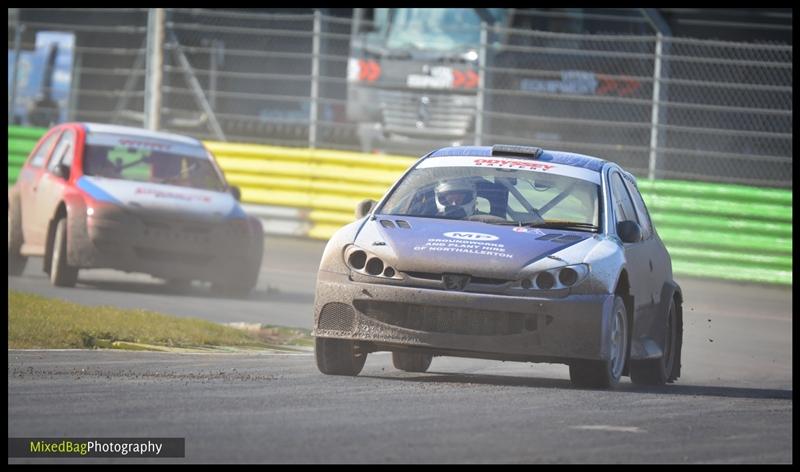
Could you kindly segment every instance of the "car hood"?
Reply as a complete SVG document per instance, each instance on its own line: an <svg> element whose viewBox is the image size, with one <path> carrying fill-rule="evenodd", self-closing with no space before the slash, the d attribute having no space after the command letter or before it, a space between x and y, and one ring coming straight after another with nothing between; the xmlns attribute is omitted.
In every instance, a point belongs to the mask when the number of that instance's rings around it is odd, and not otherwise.
<svg viewBox="0 0 800 472"><path fill-rule="evenodd" d="M477 276L512 279L518 277L519 271L531 263L592 237L593 233L572 231L495 225L468 221L396 216L378 216L373 220L367 220L354 241L356 245L384 258L398 270L406 272L445 273L466 273Z"/></svg>
<svg viewBox="0 0 800 472"><path fill-rule="evenodd" d="M137 214L160 215L178 215L195 219L218 221L230 218L246 216L232 194L162 184L83 176L77 182L78 187L96 200L115 204Z"/></svg>

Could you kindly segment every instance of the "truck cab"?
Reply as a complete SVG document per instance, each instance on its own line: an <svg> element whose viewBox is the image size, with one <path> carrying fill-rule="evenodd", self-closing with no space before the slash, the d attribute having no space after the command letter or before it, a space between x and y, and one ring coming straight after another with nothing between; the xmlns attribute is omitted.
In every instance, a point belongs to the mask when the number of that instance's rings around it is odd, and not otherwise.
<svg viewBox="0 0 800 472"><path fill-rule="evenodd" d="M443 145L473 144L474 138L477 93L480 73L479 65L482 23L504 25L508 16L506 9L443 8L439 9L407 8L356 9L348 68L348 91L347 118L358 124L358 134L363 152L370 152L374 150L397 151L407 154Z"/></svg>

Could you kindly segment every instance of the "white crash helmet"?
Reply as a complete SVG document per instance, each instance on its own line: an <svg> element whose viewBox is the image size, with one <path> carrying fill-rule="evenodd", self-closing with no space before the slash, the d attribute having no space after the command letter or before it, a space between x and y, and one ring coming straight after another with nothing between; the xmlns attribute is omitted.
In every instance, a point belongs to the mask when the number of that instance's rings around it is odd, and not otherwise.
<svg viewBox="0 0 800 472"><path fill-rule="evenodd" d="M465 216L469 216L473 214L476 206L476 188L473 182L463 179L440 182L435 188L435 194L436 206L440 213L450 214L459 213L459 209L464 210Z"/></svg>

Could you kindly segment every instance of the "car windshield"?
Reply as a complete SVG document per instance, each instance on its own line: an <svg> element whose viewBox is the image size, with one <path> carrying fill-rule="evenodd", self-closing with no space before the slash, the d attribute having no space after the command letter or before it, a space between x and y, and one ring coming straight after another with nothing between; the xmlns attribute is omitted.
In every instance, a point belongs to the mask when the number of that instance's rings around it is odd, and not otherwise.
<svg viewBox="0 0 800 472"><path fill-rule="evenodd" d="M597 231L599 226L599 185L590 181L568 176L516 169L485 167L438 167L416 168L407 175L377 212L382 214L469 220L495 224L542 226L562 226L585 231Z"/></svg>
<svg viewBox="0 0 800 472"><path fill-rule="evenodd" d="M185 146L176 146L171 150L170 146L154 147L144 147L135 142L131 145L107 142L95 143L88 141L85 149L83 169L84 175L124 180L159 183L215 191L225 191L226 185L202 148L189 148Z"/></svg>
<svg viewBox="0 0 800 472"><path fill-rule="evenodd" d="M385 14L376 16L379 29L386 29L385 25L380 23L391 17L386 42L388 48L405 48L426 49L444 51L479 46L481 18L473 8L399 8L393 10L390 15ZM487 9L494 19L500 19L504 14L502 9Z"/></svg>

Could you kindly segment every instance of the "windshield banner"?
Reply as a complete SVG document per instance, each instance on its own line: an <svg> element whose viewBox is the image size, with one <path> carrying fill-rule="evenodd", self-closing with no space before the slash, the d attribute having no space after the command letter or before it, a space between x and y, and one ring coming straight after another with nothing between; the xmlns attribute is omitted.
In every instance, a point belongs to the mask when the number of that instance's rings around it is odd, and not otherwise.
<svg viewBox="0 0 800 472"><path fill-rule="evenodd" d="M182 143L156 139L147 137L118 135L102 133L87 133L86 143L90 145L113 147L122 147L155 151L179 155L189 157L195 157L204 159L208 159L208 155L205 149L201 146L195 146Z"/></svg>
<svg viewBox="0 0 800 472"><path fill-rule="evenodd" d="M591 182L600 185L600 176L598 172L583 168L542 161L526 159L518 159L503 157L446 156L425 159L417 167L418 169L442 167L488 167L530 171L567 176Z"/></svg>

